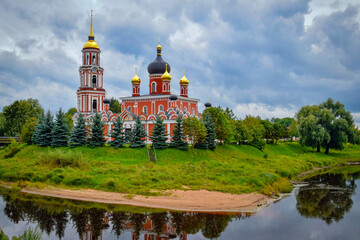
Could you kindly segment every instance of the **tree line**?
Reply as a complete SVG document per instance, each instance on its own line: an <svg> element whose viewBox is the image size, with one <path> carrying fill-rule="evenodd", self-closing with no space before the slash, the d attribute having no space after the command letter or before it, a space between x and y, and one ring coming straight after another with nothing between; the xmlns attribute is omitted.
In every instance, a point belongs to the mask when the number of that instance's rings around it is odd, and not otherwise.
<svg viewBox="0 0 360 240"><path fill-rule="evenodd" d="M267 144L275 144L280 140L291 140L297 136L302 145L314 147L319 151L324 148L325 153L329 153L329 149L343 149L345 143L360 144L360 131L355 126L350 112L345 110L344 105L329 98L326 102L316 105L303 107L296 113L295 118L281 118L263 119L259 117L248 115L243 119L238 119L230 108L210 107L205 109L200 119L193 117L184 119L180 116L177 120L170 140L162 119L158 116L155 120L153 130L148 137L138 116L135 120L134 126L130 131L123 129L123 123L119 118L115 121L110 134L112 140L109 144L117 149L127 144L134 148L140 148L145 146L147 137L151 139L154 149L161 149L172 147L187 150L189 146L200 149L215 149L218 144L247 144L263 150ZM0 115L0 136L20 136L22 141L29 144L34 143L40 146L69 146L73 147L87 145L94 147L104 145L106 141L103 135L103 126L100 115L96 114L91 124L85 127L85 120L80 114L76 125L73 126L72 116L76 112L76 108L71 108L65 114L61 109L57 112L54 120L50 112L45 113L38 101L34 99L16 101L12 104L5 107ZM117 100L112 98L113 104L119 113L121 106Z"/></svg>

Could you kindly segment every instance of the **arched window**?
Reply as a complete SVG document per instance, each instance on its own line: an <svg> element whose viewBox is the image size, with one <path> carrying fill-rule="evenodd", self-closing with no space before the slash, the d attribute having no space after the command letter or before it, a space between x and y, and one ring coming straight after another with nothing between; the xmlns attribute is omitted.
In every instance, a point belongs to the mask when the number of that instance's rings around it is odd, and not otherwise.
<svg viewBox="0 0 360 240"><path fill-rule="evenodd" d="M159 112L162 111L163 111L163 106L161 105L159 105Z"/></svg>
<svg viewBox="0 0 360 240"><path fill-rule="evenodd" d="M184 112L188 111L187 110L187 107L184 107Z"/></svg>
<svg viewBox="0 0 360 240"><path fill-rule="evenodd" d="M156 84L154 81L151 86L151 92L154 93L156 92Z"/></svg>
<svg viewBox="0 0 360 240"><path fill-rule="evenodd" d="M93 112L96 112L97 110L97 101L95 98L93 101Z"/></svg>
<svg viewBox="0 0 360 240"><path fill-rule="evenodd" d="M86 57L87 61L86 62L87 66L89 63L89 55L87 53Z"/></svg>
<svg viewBox="0 0 360 240"><path fill-rule="evenodd" d="M128 107L129 111L133 111L132 110L131 106Z"/></svg>
<svg viewBox="0 0 360 240"><path fill-rule="evenodd" d="M147 107L145 105L143 108L143 112L146 116L147 114Z"/></svg>
<svg viewBox="0 0 360 240"><path fill-rule="evenodd" d="M92 64L95 65L96 63L96 58L94 54L92 57Z"/></svg>
<svg viewBox="0 0 360 240"><path fill-rule="evenodd" d="M196 109L192 108L192 115L195 116L195 110Z"/></svg>
<svg viewBox="0 0 360 240"><path fill-rule="evenodd" d="M97 86L97 82L96 75L93 75L92 84L95 88Z"/></svg>

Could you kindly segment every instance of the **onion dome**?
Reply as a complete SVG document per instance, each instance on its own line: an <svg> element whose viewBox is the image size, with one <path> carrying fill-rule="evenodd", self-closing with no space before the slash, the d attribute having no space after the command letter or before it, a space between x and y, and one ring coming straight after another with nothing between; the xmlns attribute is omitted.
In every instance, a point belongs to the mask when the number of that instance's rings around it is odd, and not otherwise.
<svg viewBox="0 0 360 240"><path fill-rule="evenodd" d="M188 80L185 75L185 71L184 69L184 74L182 78L181 78L179 82L181 86L182 85L188 85L189 84L189 80Z"/></svg>
<svg viewBox="0 0 360 240"><path fill-rule="evenodd" d="M148 72L150 75L155 74L162 74L165 72L166 68L166 64L168 65L167 67L169 74L171 70L171 69L170 65L162 59L161 54L162 48L159 40L159 43L157 47L157 56L155 60L148 65Z"/></svg>
<svg viewBox="0 0 360 240"><path fill-rule="evenodd" d="M206 103L203 105L207 108L212 106L210 102L206 102Z"/></svg>
<svg viewBox="0 0 360 240"><path fill-rule="evenodd" d="M135 67L135 75L132 79L132 81L131 79L132 84L140 84L141 83L141 79L140 79L137 74L137 70Z"/></svg>
<svg viewBox="0 0 360 240"><path fill-rule="evenodd" d="M179 98L175 95L171 95L170 98L171 101L175 101Z"/></svg>
<svg viewBox="0 0 360 240"><path fill-rule="evenodd" d="M169 64L166 64L165 67L165 72L162 76L162 80L165 81L171 81L171 77L172 78L168 71L167 70L167 65Z"/></svg>
<svg viewBox="0 0 360 240"><path fill-rule="evenodd" d="M90 35L88 37L88 41L84 44L83 49L91 48L100 49L98 45L95 41L95 38L93 34L93 22L92 20L93 14L91 9L91 20Z"/></svg>
<svg viewBox="0 0 360 240"><path fill-rule="evenodd" d="M105 98L103 101L104 104L110 104L110 100Z"/></svg>

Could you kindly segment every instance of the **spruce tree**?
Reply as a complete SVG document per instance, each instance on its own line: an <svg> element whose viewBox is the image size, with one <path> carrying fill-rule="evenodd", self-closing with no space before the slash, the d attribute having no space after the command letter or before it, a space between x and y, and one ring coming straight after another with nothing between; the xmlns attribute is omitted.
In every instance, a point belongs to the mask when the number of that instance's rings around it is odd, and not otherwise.
<svg viewBox="0 0 360 240"><path fill-rule="evenodd" d="M50 112L50 109L45 116L42 123L37 136L37 140L38 144L37 145L45 147L45 146L49 146L51 145L52 133L53 125L54 125L53 121L53 117Z"/></svg>
<svg viewBox="0 0 360 240"><path fill-rule="evenodd" d="M171 142L171 146L178 149L183 150L188 150L188 144L185 140L185 137L183 131L183 122L182 115L179 115L177 119L176 120L176 124L174 127L173 132L173 136Z"/></svg>
<svg viewBox="0 0 360 240"><path fill-rule="evenodd" d="M69 146L72 147L81 146L85 145L86 141L86 133L85 120L81 113L79 113L79 117L78 117L76 126L74 126L69 141Z"/></svg>
<svg viewBox="0 0 360 240"><path fill-rule="evenodd" d="M101 120L101 115L98 113L96 113L94 119L93 117L93 122L91 127L91 131L88 143L90 147L103 146L104 146L105 140L104 136L103 135L104 129L104 125L102 121Z"/></svg>
<svg viewBox="0 0 360 240"><path fill-rule="evenodd" d="M130 146L132 148L141 148L145 146L145 139L146 135L143 124L142 124L139 116L137 116L135 120L135 125L132 131L131 138L132 138Z"/></svg>
<svg viewBox="0 0 360 240"><path fill-rule="evenodd" d="M38 120L37 124L36 124L34 132L32 136L32 140L35 145L40 145L41 139L41 134L44 124L45 118L45 114L42 112L39 117Z"/></svg>
<svg viewBox="0 0 360 240"><path fill-rule="evenodd" d="M206 136L205 143L207 147L207 148L212 150L216 148L216 141L215 143L216 138L215 127L213 122L212 121L211 117L208 115L206 115L204 121L204 122L206 129Z"/></svg>
<svg viewBox="0 0 360 240"><path fill-rule="evenodd" d="M51 146L54 147L62 147L67 146L68 142L69 132L68 125L65 118L65 115L61 108L60 108L58 112L56 113L56 117L53 128L51 134L52 132Z"/></svg>
<svg viewBox="0 0 360 240"><path fill-rule="evenodd" d="M111 132L111 138L113 138L113 139L110 143L110 145L117 149L118 148L123 146L126 142L125 135L123 127L123 123L120 118L121 117L118 117L114 124L114 126Z"/></svg>
<svg viewBox="0 0 360 240"><path fill-rule="evenodd" d="M156 118L154 127L152 133L151 131L151 136L152 144L155 149L163 149L167 148L166 139L167 141L167 134L165 125L163 123L163 119L158 116Z"/></svg>

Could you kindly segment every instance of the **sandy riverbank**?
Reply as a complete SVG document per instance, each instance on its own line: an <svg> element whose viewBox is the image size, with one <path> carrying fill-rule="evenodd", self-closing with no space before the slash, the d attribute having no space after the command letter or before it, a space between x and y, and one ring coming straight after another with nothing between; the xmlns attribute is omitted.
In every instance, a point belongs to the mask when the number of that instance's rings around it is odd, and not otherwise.
<svg viewBox="0 0 360 240"><path fill-rule="evenodd" d="M128 205L155 208L174 210L208 212L231 212L256 211L260 207L266 205L273 200L265 195L253 193L240 195L202 190L189 190L185 191L181 190L173 190L169 191L169 196L152 196L148 197L139 195L133 195L129 200L129 195L125 194L87 189L76 190L62 189L50 187L44 189L24 188L20 191L27 193L77 200L103 203Z"/></svg>

